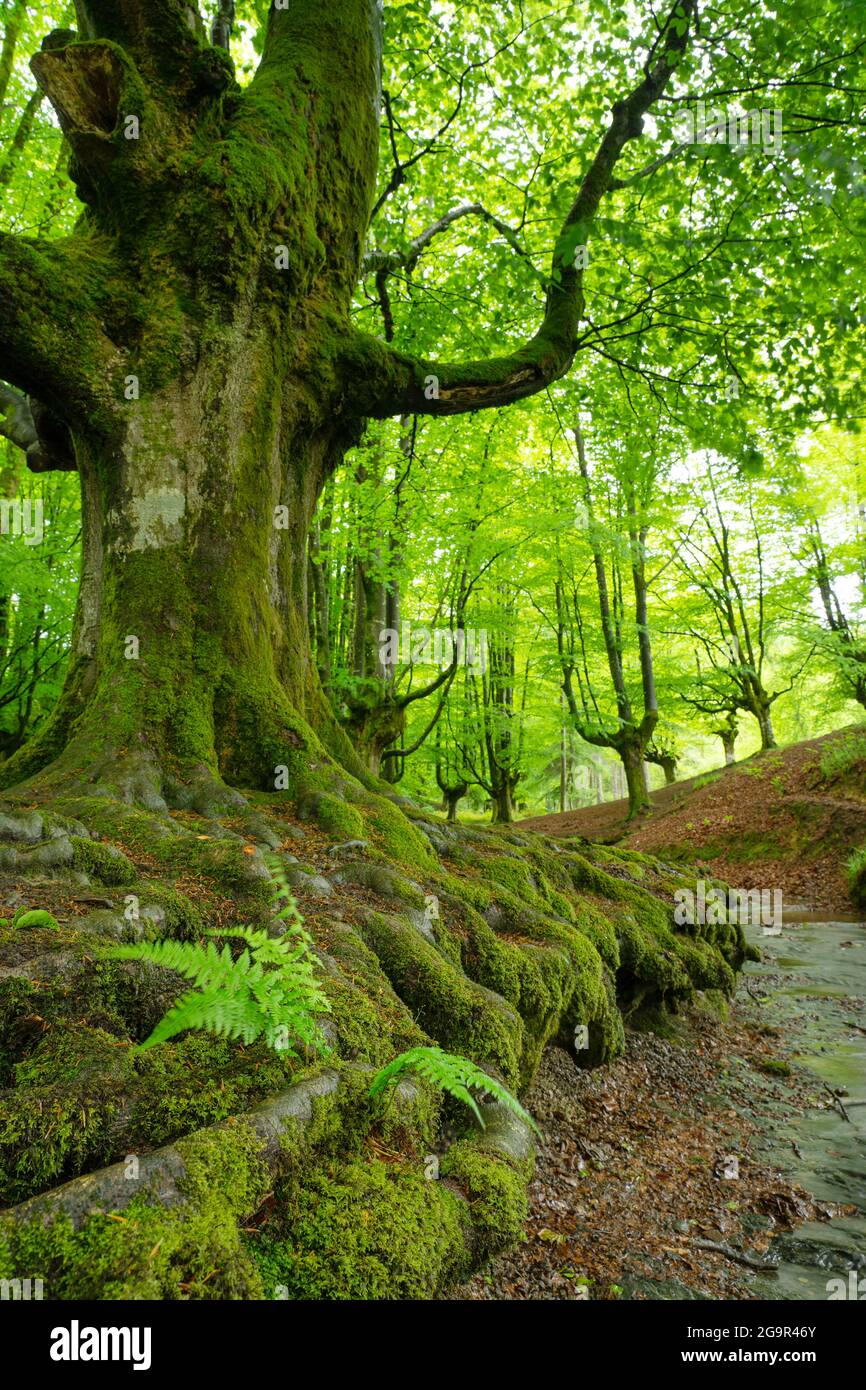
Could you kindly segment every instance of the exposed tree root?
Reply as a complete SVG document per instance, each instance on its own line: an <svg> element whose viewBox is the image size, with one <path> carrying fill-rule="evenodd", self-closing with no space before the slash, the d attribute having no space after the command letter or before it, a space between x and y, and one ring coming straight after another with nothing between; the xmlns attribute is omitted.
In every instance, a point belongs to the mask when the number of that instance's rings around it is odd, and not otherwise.
<svg viewBox="0 0 866 1390"><path fill-rule="evenodd" d="M0 881L5 908L47 907L61 928L0 929L0 1136L0 1198L15 1208L0 1219L0 1274L42 1272L51 1296L261 1297L284 1287L293 1296L391 1296L431 1296L519 1233L531 1160L525 1137L510 1133L507 1121L449 1144L467 1123L424 1086L408 1087L413 1103L374 1113L365 1097L372 1072L404 1048L429 1039L471 1057L518 1089L530 1082L547 1041L566 1042L586 1066L600 1064L622 1049L624 1012L656 1017L698 989L729 991L746 947L739 927L674 928L669 897L683 876L649 858L502 830L480 831L428 822L323 760L295 774L291 793L235 792L208 769L188 768L174 781L141 756L74 776L68 767L50 766L0 806ZM177 977L152 967L103 959L104 944L167 935L196 939L206 926L273 921L264 849L280 853L316 944L332 1013L325 1021L333 1057L295 1059L201 1034L188 1034L141 1055L133 1051L180 991ZM349 1269L332 1233L354 1240L361 1210L376 1212L377 1232ZM102 1273L83 1274L79 1258L96 1242ZM151 1269L141 1252L151 1235L165 1252Z"/></svg>

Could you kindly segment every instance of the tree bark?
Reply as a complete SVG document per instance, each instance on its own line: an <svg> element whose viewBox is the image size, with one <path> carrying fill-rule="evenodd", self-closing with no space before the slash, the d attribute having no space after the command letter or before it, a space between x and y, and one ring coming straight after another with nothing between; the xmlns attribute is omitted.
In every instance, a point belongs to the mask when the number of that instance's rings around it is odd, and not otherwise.
<svg viewBox="0 0 866 1390"><path fill-rule="evenodd" d="M643 743L639 736L623 739L617 750L621 760L625 774L629 803L629 819L647 813L651 808L651 804L647 782Z"/></svg>
<svg viewBox="0 0 866 1390"><path fill-rule="evenodd" d="M330 750L361 776L364 768L330 718L310 649L307 610L307 542L312 513L325 480L360 436L365 416L462 412L504 404L541 390L572 363L583 300L582 271L567 263L557 242L542 327L524 348L483 362L432 366L354 330L349 319L378 172L382 11L376 0L298 1L270 10L261 61L252 82L241 92L226 49L212 46L193 0L76 0L79 31L50 34L31 65L72 150L70 170L86 209L72 236L48 242L0 233L0 374L61 428L81 477L84 512L83 568L69 675L58 707L38 737L3 765L6 786L53 766L50 782L98 783L144 804L187 803L199 783L238 783L265 789ZM639 84L619 101L566 219L564 231L591 221L612 184L615 164L667 83L685 46L694 0L684 0L665 20ZM227 43L233 7L219 5L218 43ZM433 397L424 388L432 370L441 388Z"/></svg>
<svg viewBox="0 0 866 1390"><path fill-rule="evenodd" d="M227 57L203 45L174 0L79 7L93 38L49 47L33 60L37 78L54 105L74 153L74 171L88 210L76 236L43 249L24 239L0 239L1 372L65 418L81 482L85 518L81 585L69 675L55 714L37 740L3 767L6 785L62 755L62 771L91 780L127 780L126 795L157 804L205 775L272 790L281 770L319 747L313 726L355 765L350 748L335 735L310 653L307 614L307 538L318 492L360 430L360 418L345 408L345 384L333 370L338 336L345 331L375 179L378 148L379 16L374 0L347 0L338 19L306 0L273 14L259 72L243 94L234 85ZM38 277L47 270L69 320L62 336ZM314 32L317 72L311 76L302 50ZM137 139L124 135L126 112L138 113ZM293 157L304 172L295 206ZM174 173L182 161L196 172L179 183ZM314 216L304 203L315 189Z"/></svg>
<svg viewBox="0 0 866 1390"><path fill-rule="evenodd" d="M770 750L777 747L772 721L771 712L769 707L760 706L755 714L759 725L762 750Z"/></svg>

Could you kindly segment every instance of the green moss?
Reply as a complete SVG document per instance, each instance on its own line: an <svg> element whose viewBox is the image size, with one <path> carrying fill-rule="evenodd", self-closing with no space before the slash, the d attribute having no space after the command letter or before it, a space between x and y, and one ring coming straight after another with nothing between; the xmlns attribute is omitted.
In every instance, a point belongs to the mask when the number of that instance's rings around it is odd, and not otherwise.
<svg viewBox="0 0 866 1390"><path fill-rule="evenodd" d="M200 910L181 892L158 880L148 879L135 885L140 910L152 905L161 908L165 915L164 924L159 934L181 940L194 939L202 935L205 924Z"/></svg>
<svg viewBox="0 0 866 1390"><path fill-rule="evenodd" d="M127 1113L122 1147L134 1149L157 1147L185 1133L217 1123L228 1116L245 1111L269 1095L285 1089L298 1075L299 1063L276 1053L262 1044L246 1045L200 1032L190 1032L174 1042L135 1055L127 1103Z"/></svg>
<svg viewBox="0 0 866 1390"><path fill-rule="evenodd" d="M480 872L485 879L498 886L503 887L522 900L535 905L541 904L542 899L529 867L522 859L499 856L483 859L479 856L477 860Z"/></svg>
<svg viewBox="0 0 866 1390"><path fill-rule="evenodd" d="M323 981L323 991L330 1002L332 1011L328 1018L329 1033L332 1031L332 1041L340 1057L381 1066L393 1053L393 1046L382 1014L364 992L345 980L331 978Z"/></svg>
<svg viewBox="0 0 866 1390"><path fill-rule="evenodd" d="M177 1144L186 1170L180 1184L185 1200L168 1208L141 1193L118 1215L94 1213L77 1230L68 1216L60 1216L48 1225L39 1216L26 1223L0 1217L0 1277L42 1277L50 1299L81 1299L220 1299L261 1298L263 1287L238 1229L238 1219L255 1211L267 1191L266 1173L258 1158L261 1143L246 1125L238 1125L195 1135Z"/></svg>
<svg viewBox="0 0 866 1390"><path fill-rule="evenodd" d="M362 839L365 834L365 824L361 813L347 802L329 794L322 794L315 801L315 813L318 823L324 831L336 839L343 840Z"/></svg>
<svg viewBox="0 0 866 1390"><path fill-rule="evenodd" d="M290 1084L299 1066L262 1046L248 1047L203 1033L189 1033L179 1041L136 1056L129 1044L97 1028L77 1023L55 1025L29 1057L14 1068L15 1088L0 1099L0 1194L7 1203L20 1201L83 1171L119 1160L127 1152L153 1148L242 1111Z"/></svg>
<svg viewBox="0 0 866 1390"><path fill-rule="evenodd" d="M16 1087L0 1100L0 1201L13 1204L92 1164L99 1166L109 1152L111 1120L121 1112L130 1072L128 1049L102 1030L71 1027L55 1029L30 1058L15 1067Z"/></svg>
<svg viewBox="0 0 866 1390"><path fill-rule="evenodd" d="M436 869L437 862L427 839L418 831L401 810L386 798L378 797L367 797L364 804L366 820L379 845L388 857L405 866L423 870Z"/></svg>
<svg viewBox="0 0 866 1390"><path fill-rule="evenodd" d="M519 1242L523 1237L528 1208L527 1187L532 1165L513 1165L504 1159L485 1152L473 1140L463 1140L450 1146L441 1164L440 1176L457 1182L468 1199L473 1230L475 1262L485 1263L495 1254Z"/></svg>
<svg viewBox="0 0 866 1390"><path fill-rule="evenodd" d="M335 1300L421 1299L434 1297L463 1273L467 1263L465 1237L469 1215L458 1197L408 1164L353 1161L325 1172L316 1171L285 1193L282 1222L286 1235L258 1237L250 1244L268 1294L294 1299Z"/></svg>
<svg viewBox="0 0 866 1390"><path fill-rule="evenodd" d="M110 886L124 886L132 884L137 879L137 871L125 854L114 846L83 838L71 837L74 851L73 865L76 870L85 873L88 877Z"/></svg>
<svg viewBox="0 0 866 1390"><path fill-rule="evenodd" d="M788 1063L781 1059L769 1058L760 1058L755 1060L754 1064L759 1071L771 1076L788 1077L793 1075L793 1069Z"/></svg>
<svg viewBox="0 0 866 1390"><path fill-rule="evenodd" d="M368 913L362 930L396 990L413 1011L420 1025L445 1048L493 1065L513 1084L519 1075L524 1029L518 1014L510 1012L504 1002L500 1005L447 960L407 922L397 917Z"/></svg>

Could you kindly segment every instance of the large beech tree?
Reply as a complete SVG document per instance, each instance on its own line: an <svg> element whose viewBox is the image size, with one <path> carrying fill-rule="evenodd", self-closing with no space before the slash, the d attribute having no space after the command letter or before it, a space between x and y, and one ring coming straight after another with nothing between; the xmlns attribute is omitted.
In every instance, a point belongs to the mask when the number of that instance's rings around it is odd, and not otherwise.
<svg viewBox="0 0 866 1390"><path fill-rule="evenodd" d="M228 47L235 6L219 4L204 18L189 0L75 0L76 29L54 30L31 61L40 88L54 109L71 151L70 172L85 209L71 236L52 240L0 234L0 367L3 432L26 451L31 469L78 468L83 498L83 564L70 670L57 709L35 739L2 767L5 786L50 771L46 784L102 780L125 797L156 806L188 798L190 784L214 805L227 783L271 789L277 767L304 765L326 749L360 776L364 771L332 718L309 647L307 541L317 497L371 418L465 413L504 406L549 388L597 333L585 323L583 245L607 196L652 173L665 159L621 177L616 165L668 88L694 37L695 0L677 0L666 15L646 14L646 33L630 54L631 83L614 96L606 128L577 179L551 255L537 330L519 345L491 342L488 357L442 362L405 351L387 310L387 278L398 268L410 274L423 248L460 219L480 216L518 240L478 203L439 213L407 252L371 253L365 244L372 210L404 182L409 164L396 157L394 110L381 94L383 8L373 0L277 0L267 14L258 68L246 87L236 83ZM377 277L387 329L380 339L357 329L350 310L361 273ZM396 159L383 189L378 167L383 123ZM803 54L795 43L790 63L802 67Z"/></svg>
<svg viewBox="0 0 866 1390"><path fill-rule="evenodd" d="M573 362L583 306L582 273L573 256L610 185L617 161L671 76L687 42L693 0L681 0L654 36L645 71L614 105L610 123L578 188L555 249L543 318L530 342L484 360L452 363L418 360L353 328L349 315L376 189L381 105L382 12L375 0L297 1L271 8L259 69L244 91L190 0L76 0L77 28L48 34L31 66L70 143L72 176L86 209L72 237L48 242L4 234L0 240L0 375L22 393L17 433L40 467L77 465L85 512L83 569L70 672L55 714L37 739L3 767L6 785L54 763L61 776L106 778L129 796L156 804L179 782L226 782L272 788L275 768L311 755L317 730L340 756L309 650L306 604L308 531L319 491L371 416L462 412L500 406L544 389Z"/></svg>

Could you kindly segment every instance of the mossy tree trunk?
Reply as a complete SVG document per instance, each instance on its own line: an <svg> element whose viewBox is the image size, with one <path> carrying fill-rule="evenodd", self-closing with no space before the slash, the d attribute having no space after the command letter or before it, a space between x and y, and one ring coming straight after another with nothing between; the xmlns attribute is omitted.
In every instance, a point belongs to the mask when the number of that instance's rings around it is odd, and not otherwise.
<svg viewBox="0 0 866 1390"><path fill-rule="evenodd" d="M307 536L317 495L369 417L460 412L498 406L544 389L571 366L583 304L582 273L554 251L554 276L538 333L517 351L483 361L449 364L414 359L353 329L349 315L377 179L380 109L381 10L375 0L346 0L327 6L307 0L271 9L261 62L250 86L240 91L226 49L213 46L191 0L76 0L77 30L48 35L32 67L70 142L72 174L86 210L72 237L52 242L0 234L0 375L34 404L41 467L77 465L85 504L83 572L69 676L57 710L39 737L3 765L5 786L51 768L49 784L67 778L123 782L126 796L147 803L198 777L272 788L281 767L321 754L321 735L353 766L351 749L333 730L309 648ZM651 67L632 93L619 102L562 229L593 220L617 160L669 78L687 39L671 13ZM424 389L433 374L439 395Z"/></svg>

